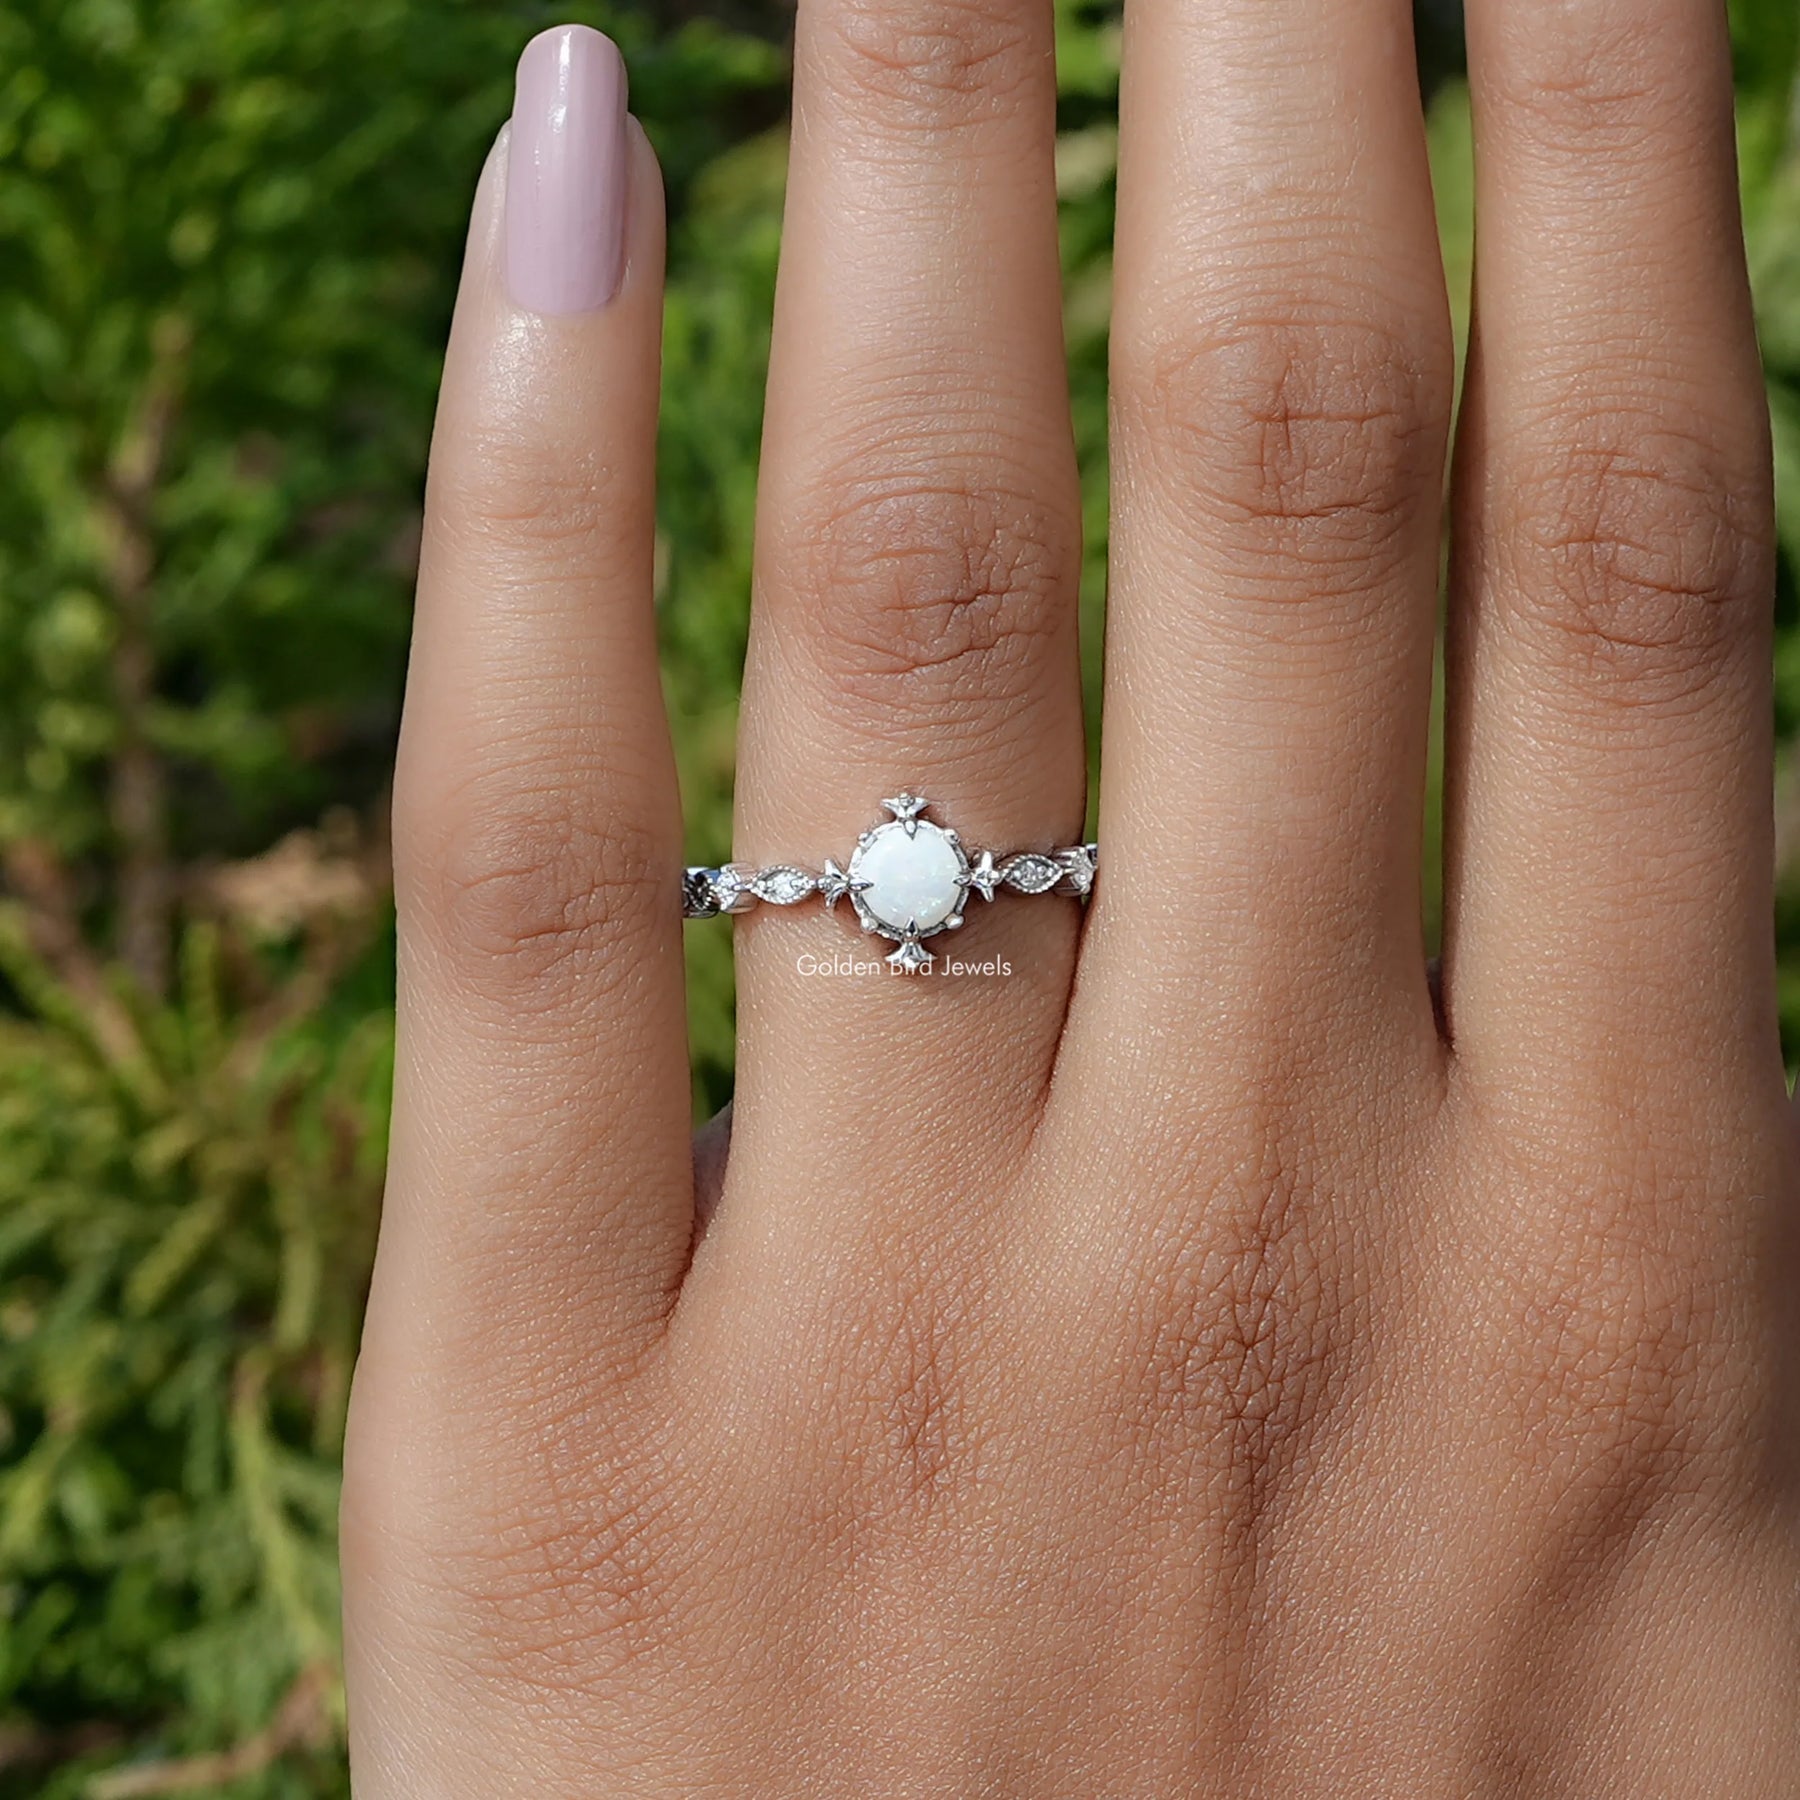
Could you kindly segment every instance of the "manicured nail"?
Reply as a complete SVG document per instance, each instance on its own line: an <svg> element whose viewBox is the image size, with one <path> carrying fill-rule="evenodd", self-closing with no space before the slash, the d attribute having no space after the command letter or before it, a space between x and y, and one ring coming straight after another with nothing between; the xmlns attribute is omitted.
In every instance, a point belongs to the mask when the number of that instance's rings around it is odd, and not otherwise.
<svg viewBox="0 0 1800 1800"><path fill-rule="evenodd" d="M550 29L530 41L518 64L510 138L505 225L505 269L508 288L517 305L539 313L565 315L597 309L613 298L623 271L625 222L627 81L621 54L608 38L589 27L572 25Z"/></svg>

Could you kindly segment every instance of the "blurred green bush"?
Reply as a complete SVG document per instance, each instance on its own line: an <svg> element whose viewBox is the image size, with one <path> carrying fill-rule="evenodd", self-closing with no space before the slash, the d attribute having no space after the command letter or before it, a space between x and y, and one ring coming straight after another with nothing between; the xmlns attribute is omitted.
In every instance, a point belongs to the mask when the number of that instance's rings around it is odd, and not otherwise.
<svg viewBox="0 0 1800 1800"><path fill-rule="evenodd" d="M465 208L479 161L508 104L511 60L544 6L385 0L0 0L0 1796L343 1795L333 1536L337 1452L381 1180L391 1036L391 929L383 844L426 434ZM645 4L559 8L613 32L629 52L636 105L666 161L672 214L657 600L693 856L725 856L760 405L784 171L784 55L752 0L731 29ZM1778 702L1784 743L1800 720L1800 169L1793 100L1800 17L1790 0L1736 3L1744 193L1778 441L1784 551ZM1105 371L1118 37L1110 11L1058 0L1062 107L1058 153L1072 382L1089 532L1082 592L1095 702L1105 549ZM1428 89L1446 256L1462 324L1471 256L1467 104L1450 39L1433 29ZM728 936L688 934L697 1107L728 1094L732 1049ZM1783 881L1783 1015L1800 1038L1800 884ZM1784 762L1779 798L1783 871L1800 853L1800 801Z"/></svg>

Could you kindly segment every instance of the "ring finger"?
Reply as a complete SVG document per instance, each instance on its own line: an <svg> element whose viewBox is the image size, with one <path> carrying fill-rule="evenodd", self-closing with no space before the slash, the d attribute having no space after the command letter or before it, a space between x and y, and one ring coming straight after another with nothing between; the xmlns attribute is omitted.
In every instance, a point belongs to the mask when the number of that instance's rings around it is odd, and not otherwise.
<svg viewBox="0 0 1800 1800"><path fill-rule="evenodd" d="M793 149L762 464L755 607L744 689L736 854L750 864L841 862L891 794L922 793L971 849L1052 848L1078 837L1085 803L1074 598L1079 556L1077 486L1063 366L1053 169L1054 83L1049 0L802 0L797 25ZM1004 959L1009 977L820 976L817 961L851 951L866 969L893 945L856 936L846 908L757 908L738 927L740 1051L734 1143L720 1222L728 1232L739 1172L780 1151L783 1181L756 1185L805 1209L846 1166L919 1168L921 1154L964 1172L975 1154L1004 1154L1035 1116L1064 1011L1079 914L1066 898L973 906L967 930L932 940L965 962ZM883 1154L887 1133L908 1139L904 1152Z"/></svg>

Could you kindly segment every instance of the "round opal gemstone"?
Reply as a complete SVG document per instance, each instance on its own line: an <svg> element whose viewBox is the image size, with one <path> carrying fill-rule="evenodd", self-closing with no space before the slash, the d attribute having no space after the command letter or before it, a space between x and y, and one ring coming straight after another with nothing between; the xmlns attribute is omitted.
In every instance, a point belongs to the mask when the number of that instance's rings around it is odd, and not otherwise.
<svg viewBox="0 0 1800 1800"><path fill-rule="evenodd" d="M914 926L921 934L936 929L960 908L964 891L958 879L968 866L960 850L944 831L927 821L919 821L911 836L899 822L879 827L855 853L848 872L853 880L869 884L858 895L862 905L879 924L899 935Z"/></svg>

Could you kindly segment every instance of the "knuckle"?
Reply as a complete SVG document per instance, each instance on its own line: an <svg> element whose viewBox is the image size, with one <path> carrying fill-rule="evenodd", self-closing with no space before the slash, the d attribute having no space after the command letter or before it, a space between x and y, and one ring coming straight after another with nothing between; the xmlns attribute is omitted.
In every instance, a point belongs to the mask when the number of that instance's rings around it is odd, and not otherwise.
<svg viewBox="0 0 1800 1800"><path fill-rule="evenodd" d="M1730 458L1709 442L1649 426L1627 443L1614 424L1602 435L1586 420L1555 436L1545 454L1516 450L1509 461L1518 472L1510 499L1499 601L1520 628L1596 679L1587 690L1604 704L1681 703L1703 687L1722 663L1749 644L1771 557L1764 530L1755 520Z"/></svg>
<svg viewBox="0 0 1800 1800"><path fill-rule="evenodd" d="M439 1560L459 1598L487 1626L478 1636L494 1658L492 1666L475 1671L508 1687L576 1698L597 1675L616 1675L654 1656L669 1634L669 1619L680 1609L686 1534L673 1516L679 1509L669 1494L615 1479L597 1493L589 1471L579 1489L539 1490L527 1512L511 1505L489 1514L478 1509L451 1556Z"/></svg>
<svg viewBox="0 0 1800 1800"><path fill-rule="evenodd" d="M927 1515L955 1489L965 1462L965 1425L955 1353L943 1321L919 1302L901 1308L875 1355L865 1438L878 1489L901 1515Z"/></svg>
<svg viewBox="0 0 1800 1800"><path fill-rule="evenodd" d="M642 497L625 492L625 472L598 455L563 446L549 456L540 442L522 442L510 434L490 433L473 443L471 453L456 460L456 473L433 472L430 511L435 523L465 541L484 539L537 552L554 567L563 562L586 568L619 538L626 522L637 519Z"/></svg>
<svg viewBox="0 0 1800 1800"><path fill-rule="evenodd" d="M1511 54L1500 61L1497 101L1548 151L1577 151L1587 156L1606 149L1621 151L1642 145L1654 132L1668 130L1668 79L1654 65L1662 51L1641 28L1622 20L1609 25L1595 15L1580 30L1515 37Z"/></svg>
<svg viewBox="0 0 1800 1800"><path fill-rule="evenodd" d="M897 6L890 0L840 0L825 11L827 66L839 93L865 125L873 121L931 128L1001 117L1011 111L1019 91L1039 62L1024 15L994 0L927 0L925 5Z"/></svg>
<svg viewBox="0 0 1800 1800"><path fill-rule="evenodd" d="M486 1548L470 1543L459 1561L462 1595L491 1628L481 1639L494 1647L496 1666L481 1672L520 1685L577 1695L597 1673L615 1674L644 1658L658 1642L678 1587L671 1553L680 1537L659 1514L667 1508L615 1489L604 1506L590 1499L561 1513L543 1501L531 1517L498 1520Z"/></svg>
<svg viewBox="0 0 1800 1800"><path fill-rule="evenodd" d="M1276 1484L1327 1412L1345 1372L1338 1316L1342 1303L1307 1215L1313 1209L1292 1173L1266 1168L1245 1171L1238 1181L1200 1199L1188 1195L1180 1206L1184 1221L1153 1254L1134 1357L1135 1386L1126 1408L1139 1433L1169 1455L1205 1445L1235 1503L1253 1516L1264 1510Z"/></svg>
<svg viewBox="0 0 1800 1800"><path fill-rule="evenodd" d="M1690 1466L1716 1397L1723 1300L1715 1287L1672 1252L1600 1232L1586 1243L1543 1262L1520 1284L1506 1329L1519 1357L1514 1382L1528 1451L1543 1464L1559 1463L1570 1477L1608 1495L1644 1492Z"/></svg>
<svg viewBox="0 0 1800 1800"><path fill-rule="evenodd" d="M1065 624L1061 598L1072 579L1073 549L1048 509L1014 492L952 485L869 486L854 481L829 487L796 534L798 587L808 597L808 642L828 693L847 704L857 718L930 719L935 728L965 710L973 722L1000 700L1023 698L1038 688Z"/></svg>
<svg viewBox="0 0 1800 1800"><path fill-rule="evenodd" d="M954 1283L903 1261L897 1247L883 1246L870 1257L847 1309L844 1293L821 1293L817 1329L835 1348L835 1369L821 1398L835 1440L845 1446L843 1500L866 1523L910 1533L952 1504L963 1487L972 1450L973 1427L967 1392L970 1357L967 1310L957 1299ZM846 1316L856 1321L847 1333L842 1327Z"/></svg>
<svg viewBox="0 0 1800 1800"><path fill-rule="evenodd" d="M616 1672L655 1652L684 1602L695 1556L695 1536L686 1524L693 1500L662 1449L659 1433L626 1404L614 1406L605 1432L591 1430L592 1399L585 1390L538 1398L475 1430L467 1404L412 1428L405 1460L353 1450L347 1458L341 1520L347 1555L367 1568L395 1561L430 1571L433 1616L472 1664L471 1672L501 1687L576 1697L597 1672Z"/></svg>
<svg viewBox="0 0 1800 1800"><path fill-rule="evenodd" d="M1731 1460L1762 1439L1756 1309L1742 1290L1737 1237L1716 1230L1717 1219L1746 1210L1774 1170L1759 1154L1695 1152L1685 1126L1671 1124L1668 1134L1592 1129L1516 1141L1504 1158L1517 1199L1497 1214L1509 1220L1482 1255L1481 1281L1497 1302L1487 1321L1500 1410L1520 1432L1516 1442L1535 1468L1558 1468L1577 1506L1630 1507L1680 1481L1695 1489L1728 1477ZM1699 1196L1745 1195L1743 1205L1699 1205Z"/></svg>
<svg viewBox="0 0 1800 1800"><path fill-rule="evenodd" d="M1295 584L1313 592L1398 546L1423 505L1435 506L1448 408L1449 368L1402 319L1380 319L1364 313L1293 315L1247 323L1197 339L1184 334L1125 345L1115 352L1115 384L1127 422L1150 455L1171 460L1186 492L1202 508L1209 536L1254 557L1261 578L1273 551L1290 564Z"/></svg>
<svg viewBox="0 0 1800 1800"><path fill-rule="evenodd" d="M429 843L412 842L408 860L424 888L422 909L462 980L510 1007L529 1007L535 993L548 1005L566 1000L573 977L586 995L602 994L627 975L632 943L653 927L660 911L677 918L676 866L655 833L614 812L578 771L562 770L538 783L515 769L505 782L484 780L442 805Z"/></svg>

